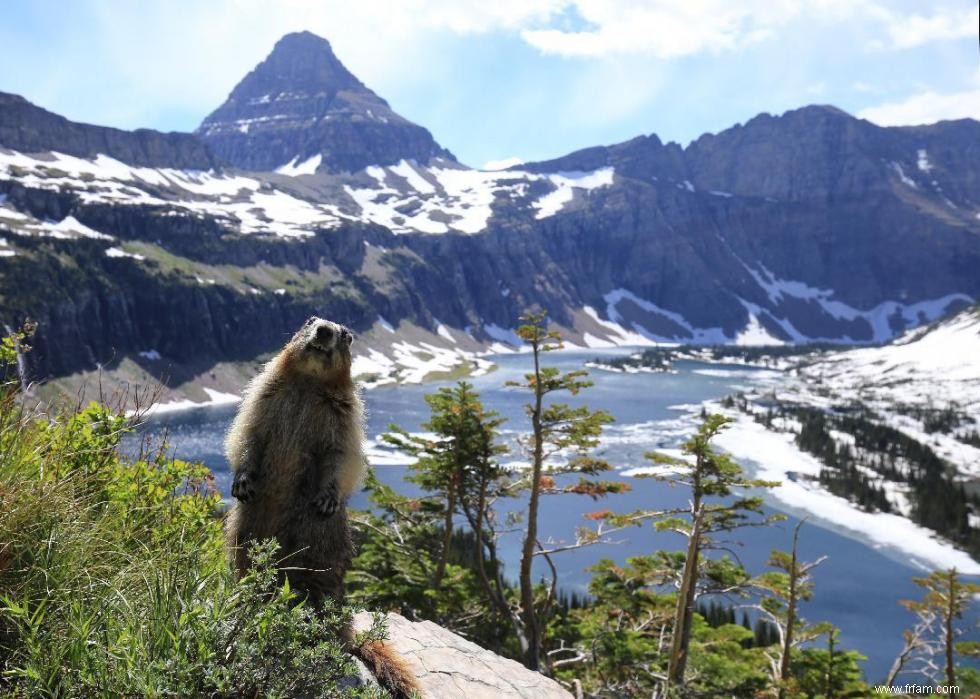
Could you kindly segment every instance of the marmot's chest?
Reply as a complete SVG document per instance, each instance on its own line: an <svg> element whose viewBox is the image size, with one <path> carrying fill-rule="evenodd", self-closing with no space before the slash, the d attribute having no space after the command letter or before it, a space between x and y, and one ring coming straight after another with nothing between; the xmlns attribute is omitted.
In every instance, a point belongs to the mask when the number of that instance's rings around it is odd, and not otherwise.
<svg viewBox="0 0 980 699"><path fill-rule="evenodd" d="M351 427L352 415L352 402L344 399L312 392L305 392L285 401L279 413L280 417L276 432L293 447L320 447L335 448L343 441L347 432Z"/></svg>

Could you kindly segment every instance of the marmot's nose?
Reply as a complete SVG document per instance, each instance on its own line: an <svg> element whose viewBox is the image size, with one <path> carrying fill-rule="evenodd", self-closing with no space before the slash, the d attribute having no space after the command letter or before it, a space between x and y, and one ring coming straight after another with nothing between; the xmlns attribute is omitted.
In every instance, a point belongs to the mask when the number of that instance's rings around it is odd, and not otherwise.
<svg viewBox="0 0 980 699"><path fill-rule="evenodd" d="M333 331L328 325L320 325L316 331L316 338L318 342L324 345L329 345L333 339Z"/></svg>

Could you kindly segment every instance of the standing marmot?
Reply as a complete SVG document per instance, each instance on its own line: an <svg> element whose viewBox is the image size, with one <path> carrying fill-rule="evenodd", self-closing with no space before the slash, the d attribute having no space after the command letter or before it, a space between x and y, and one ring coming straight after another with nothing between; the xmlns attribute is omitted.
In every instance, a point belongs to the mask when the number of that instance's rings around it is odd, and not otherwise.
<svg viewBox="0 0 980 699"><path fill-rule="evenodd" d="M328 597L340 602L344 596L344 577L353 556L345 503L365 472L366 462L363 452L363 405L350 375L352 333L341 325L312 316L249 385L226 439L226 454L234 474L232 494L238 500L227 515L226 532L239 577L250 567L246 548L251 541L273 538L279 542L284 568L282 575L317 608ZM404 696L420 691L411 672L379 642L355 649L392 691Z"/></svg>

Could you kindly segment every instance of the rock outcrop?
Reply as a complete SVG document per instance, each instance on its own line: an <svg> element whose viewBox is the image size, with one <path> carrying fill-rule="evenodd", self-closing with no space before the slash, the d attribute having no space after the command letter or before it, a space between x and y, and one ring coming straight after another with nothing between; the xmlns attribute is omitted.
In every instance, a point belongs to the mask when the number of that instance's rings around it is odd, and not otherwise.
<svg viewBox="0 0 980 699"><path fill-rule="evenodd" d="M553 680L526 668L518 662L499 656L429 621L411 622L399 615L390 613L388 617L388 640L384 642L391 645L415 671L424 692L423 699L518 699L569 699L572 695ZM372 625L371 613L363 612L355 616L355 631L367 631Z"/></svg>

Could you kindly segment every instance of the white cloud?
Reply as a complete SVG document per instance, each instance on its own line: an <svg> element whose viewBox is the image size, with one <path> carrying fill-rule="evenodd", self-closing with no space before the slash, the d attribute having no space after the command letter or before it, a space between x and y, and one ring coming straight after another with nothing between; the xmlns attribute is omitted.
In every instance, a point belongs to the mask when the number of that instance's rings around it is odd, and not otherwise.
<svg viewBox="0 0 980 699"><path fill-rule="evenodd" d="M890 40L887 44L879 42L876 47L904 49L916 47L930 42L965 38L976 37L980 23L980 7L974 5L973 7L951 8L943 8L928 16L915 14L909 15L897 15L879 7L875 13L883 20Z"/></svg>
<svg viewBox="0 0 980 699"><path fill-rule="evenodd" d="M980 119L980 86L971 89L950 93L939 93L929 90L911 95L903 100L865 108L858 113L859 117L883 126L928 124L943 120L967 118Z"/></svg>
<svg viewBox="0 0 980 699"><path fill-rule="evenodd" d="M901 49L954 38L975 30L977 9L969 0L907 0L902 11L890 0L499 0L278 0L271 12L267 0L175 0L165 3L94 3L81 13L85 26L71 29L52 21L48 41L20 28L0 26L0 53L30 65L31 71L7 69L6 87L70 118L128 128L143 126L192 129L288 31L308 30L329 39L342 62L402 114L433 129L437 138L474 163L511 152L534 154L536 141L527 135L537 128L549 132L536 139L558 153L568 147L618 139L653 129L681 141L764 109L771 111L818 99L838 100L840 89L852 83L863 104L903 94L896 88L920 92L900 101L868 107L861 115L883 123L912 123L959 116L977 116L975 83L961 88L937 77L956 74L957 63L945 56L933 57L937 82L924 75L907 76L900 61L916 61L918 55L892 56L866 51L877 38L881 48ZM505 152L467 144L468 97L475 82L496 98L500 124L484 129ZM842 75L839 62L825 60L829 54L854 60L854 70ZM529 53L589 59L585 61L528 60ZM475 47L494 61L455 60ZM682 57L727 54L725 61L674 61ZM680 103L691 113L690 126L675 117ZM750 45L757 50L732 55Z"/></svg>
<svg viewBox="0 0 980 699"><path fill-rule="evenodd" d="M780 26L800 13L800 4L783 0L750 0L734 3L723 0L693 0L686 2L672 2L668 0L578 0L570 3L590 28L583 31L569 31L552 28L527 28L520 33L524 40L545 53L566 56L602 56L620 54L642 53L664 58L674 58L706 51L716 53L766 39Z"/></svg>
<svg viewBox="0 0 980 699"><path fill-rule="evenodd" d="M863 22L871 32L885 32L887 38L868 39L871 48L910 48L930 42L975 36L980 18L980 9L963 5L962 0L955 6L935 7L929 16L896 12L877 2L859 3L847 0L741 0L737 2L716 0L566 0L565 10L573 9L586 23L587 29L571 30L549 26L525 26L520 33L524 40L544 53L570 57L592 57L622 54L645 54L667 59L703 53L717 53L736 49L775 37L782 28L793 21L820 22L832 25L847 22ZM533 17L540 22L557 14L551 11Z"/></svg>

